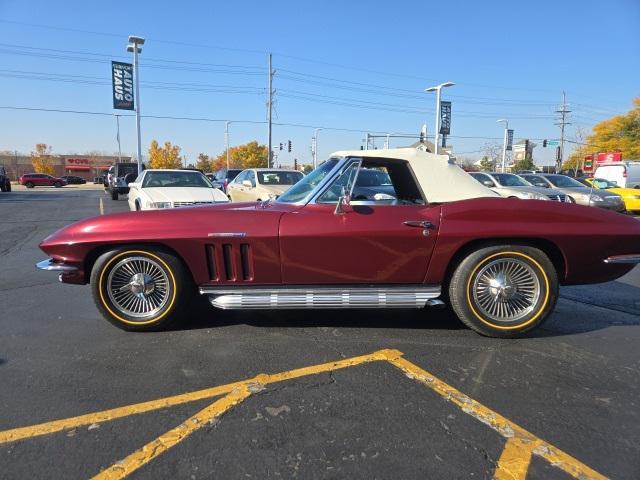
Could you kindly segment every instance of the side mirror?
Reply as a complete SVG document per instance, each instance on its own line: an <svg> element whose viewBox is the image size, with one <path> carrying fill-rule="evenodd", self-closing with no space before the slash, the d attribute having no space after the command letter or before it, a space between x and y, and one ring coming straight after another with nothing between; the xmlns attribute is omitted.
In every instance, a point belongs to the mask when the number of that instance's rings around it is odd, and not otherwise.
<svg viewBox="0 0 640 480"><path fill-rule="evenodd" d="M134 182L130 183L129 182L128 186L130 189L134 188L132 189L137 189L139 186L139 184Z"/></svg>
<svg viewBox="0 0 640 480"><path fill-rule="evenodd" d="M251 182L252 181L247 180L243 180L242 185L249 188L252 188L253 186Z"/></svg>
<svg viewBox="0 0 640 480"><path fill-rule="evenodd" d="M349 194L343 194L343 195L339 197L334 212L335 215L339 215L347 213L344 207L345 207L350 205L350 201L351 199Z"/></svg>
<svg viewBox="0 0 640 480"><path fill-rule="evenodd" d="M484 186L491 188L495 187L495 185L492 181L488 180L485 180L482 182Z"/></svg>

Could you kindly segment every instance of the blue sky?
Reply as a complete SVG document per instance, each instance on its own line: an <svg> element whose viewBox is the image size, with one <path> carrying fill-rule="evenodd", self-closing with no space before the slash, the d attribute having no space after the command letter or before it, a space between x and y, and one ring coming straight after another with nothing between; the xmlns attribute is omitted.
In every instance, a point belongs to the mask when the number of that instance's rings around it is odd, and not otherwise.
<svg viewBox="0 0 640 480"><path fill-rule="evenodd" d="M293 154L282 153L281 162L309 161L313 127L328 127L319 134L320 158L338 149L359 148L366 131L417 133L424 122L432 133L435 98L422 89L444 81L457 82L442 97L453 102L452 139L457 154L478 158L484 144L503 137L498 118L508 118L517 138L556 138L560 135L552 116L565 89L571 113L567 136L573 139L575 127L589 128L598 121L629 109L633 97L640 96L640 4L639 0L510 2L506 1L430 1L368 2L322 1L151 2L0 1L0 106L44 108L112 113L110 91L110 60L127 60L126 41L130 33L147 38L141 58L142 115L193 117L223 120L212 122L142 118L142 131L145 150L152 138L178 143L190 161L200 152L219 154L224 148L224 120L231 120L231 144L257 139L266 144L267 126L256 122L266 121L267 52L273 52L276 123L297 125L274 125L274 145L292 139ZM56 153L117 150L114 117L0 109L0 150L30 151L37 142L50 143ZM135 125L132 118L121 119L122 151L135 152ZM553 152L538 145L534 157L540 163L550 163ZM406 144L404 140L391 140L392 147Z"/></svg>

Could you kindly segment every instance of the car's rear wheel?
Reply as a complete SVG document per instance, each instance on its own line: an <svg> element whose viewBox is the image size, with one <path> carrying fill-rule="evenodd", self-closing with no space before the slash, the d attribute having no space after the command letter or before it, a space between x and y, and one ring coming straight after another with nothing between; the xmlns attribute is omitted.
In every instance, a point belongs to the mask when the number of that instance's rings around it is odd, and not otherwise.
<svg viewBox="0 0 640 480"><path fill-rule="evenodd" d="M6 192L10 192L12 191L12 187L10 182L7 182L5 189Z"/></svg>
<svg viewBox="0 0 640 480"><path fill-rule="evenodd" d="M493 337L516 337L542 324L553 310L558 297L558 281L556 269L546 254L537 248L520 245L502 245L482 248L471 253L459 263L452 276L449 286L449 297L454 311L463 323L480 334Z"/></svg>
<svg viewBox="0 0 640 480"><path fill-rule="evenodd" d="M106 319L119 328L129 331L147 331L164 329L179 318L188 299L193 293L192 281L181 261L173 255L158 249L119 248L108 252L98 258L92 270L91 277L92 294L98 308Z"/></svg>
<svg viewBox="0 0 640 480"><path fill-rule="evenodd" d="M111 193L111 199L114 200L118 200L119 196L118 191L116 190L112 190Z"/></svg>
<svg viewBox="0 0 640 480"><path fill-rule="evenodd" d="M28 182L25 184L26 188L34 188L34 184L32 182Z"/></svg>
<svg viewBox="0 0 640 480"><path fill-rule="evenodd" d="M62 186L63 185L59 182L54 182L53 186L56 188L61 188Z"/></svg>

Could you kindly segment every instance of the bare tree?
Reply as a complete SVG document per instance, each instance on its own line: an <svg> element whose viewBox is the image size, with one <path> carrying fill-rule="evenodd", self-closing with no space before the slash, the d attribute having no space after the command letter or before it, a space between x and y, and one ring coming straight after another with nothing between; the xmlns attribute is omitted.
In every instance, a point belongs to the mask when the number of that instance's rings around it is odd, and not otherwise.
<svg viewBox="0 0 640 480"><path fill-rule="evenodd" d="M497 166L502 156L503 145L498 143L488 143L483 146L483 151L482 149L483 156L488 158L492 163L492 170L496 171Z"/></svg>

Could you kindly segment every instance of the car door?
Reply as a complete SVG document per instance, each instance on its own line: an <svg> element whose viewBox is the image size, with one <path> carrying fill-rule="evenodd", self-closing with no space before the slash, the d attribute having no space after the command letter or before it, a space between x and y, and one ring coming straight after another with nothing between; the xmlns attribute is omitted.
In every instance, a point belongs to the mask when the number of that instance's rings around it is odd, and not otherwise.
<svg viewBox="0 0 640 480"><path fill-rule="evenodd" d="M227 186L228 192L234 202L241 202L245 201L246 196L245 191L246 187L242 183L247 177L249 171L243 171Z"/></svg>
<svg viewBox="0 0 640 480"><path fill-rule="evenodd" d="M285 213L281 219L279 233L283 283L288 284L418 284L424 281L428 265L436 240L441 207L436 205L418 204L378 204L370 201L356 206L356 202L344 208L344 213L336 212L336 201L323 201L321 197L316 201L311 202L296 211Z"/></svg>

